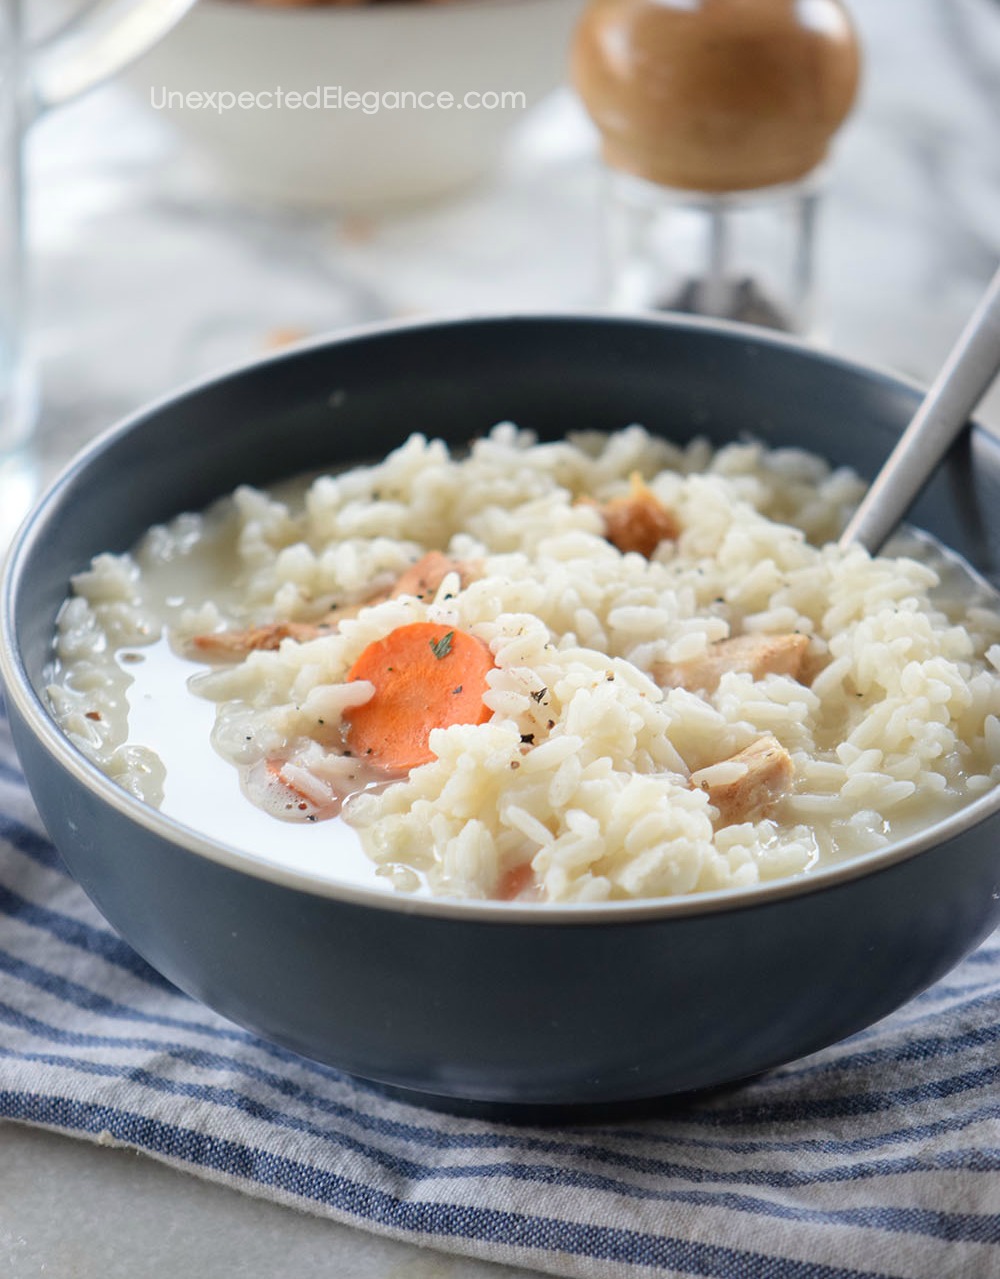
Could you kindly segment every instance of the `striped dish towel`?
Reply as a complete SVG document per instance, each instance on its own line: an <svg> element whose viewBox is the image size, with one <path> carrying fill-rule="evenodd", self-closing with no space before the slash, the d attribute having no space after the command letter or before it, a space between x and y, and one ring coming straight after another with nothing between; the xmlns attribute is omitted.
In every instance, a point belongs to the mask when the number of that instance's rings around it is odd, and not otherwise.
<svg viewBox="0 0 1000 1279"><path fill-rule="evenodd" d="M586 1279L644 1276L713 1276L722 1279L985 1279L1000 1272L1000 934L942 982L886 1021L842 1044L733 1090L666 1108L646 1120L558 1129L530 1128L446 1116L387 1099L373 1087L264 1043L178 993L111 932L68 875L41 830L0 718L0 1116L139 1150L200 1177L380 1233L458 1253Z"/></svg>

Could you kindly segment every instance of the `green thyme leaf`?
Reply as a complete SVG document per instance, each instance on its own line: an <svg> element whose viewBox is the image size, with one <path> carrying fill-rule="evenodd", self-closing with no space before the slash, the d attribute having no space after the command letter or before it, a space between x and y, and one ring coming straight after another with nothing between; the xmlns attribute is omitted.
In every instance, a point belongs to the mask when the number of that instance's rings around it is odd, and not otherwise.
<svg viewBox="0 0 1000 1279"><path fill-rule="evenodd" d="M433 653L438 660L443 659L451 650L454 637L454 631L449 631L437 641L429 641Z"/></svg>

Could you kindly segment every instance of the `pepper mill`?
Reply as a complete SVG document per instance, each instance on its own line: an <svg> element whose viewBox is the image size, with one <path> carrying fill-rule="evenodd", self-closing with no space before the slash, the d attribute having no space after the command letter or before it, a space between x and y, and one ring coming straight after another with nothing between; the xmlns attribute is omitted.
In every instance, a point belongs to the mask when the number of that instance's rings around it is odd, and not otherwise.
<svg viewBox="0 0 1000 1279"><path fill-rule="evenodd" d="M860 58L857 36L840 0L590 0L579 22L572 47L572 76L577 90L601 134L607 173L608 300L613 308L672 310L738 320L801 333L813 324L815 223L828 147L856 97Z"/></svg>

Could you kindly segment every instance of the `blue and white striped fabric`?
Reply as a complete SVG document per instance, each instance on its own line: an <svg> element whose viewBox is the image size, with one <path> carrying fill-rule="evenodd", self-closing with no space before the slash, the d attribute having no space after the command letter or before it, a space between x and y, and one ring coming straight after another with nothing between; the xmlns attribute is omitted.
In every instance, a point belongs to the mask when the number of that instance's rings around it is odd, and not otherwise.
<svg viewBox="0 0 1000 1279"><path fill-rule="evenodd" d="M266 1044L176 992L111 932L67 874L41 831L0 719L0 1117L42 1125L92 1140L127 1145L204 1178L371 1230L448 1250L570 1276L713 1276L728 1279L982 1279L1000 1272L1000 937L995 937L933 990L865 1034L750 1084L634 1122L559 1130L507 1126L440 1115L386 1099L374 1089Z"/></svg>

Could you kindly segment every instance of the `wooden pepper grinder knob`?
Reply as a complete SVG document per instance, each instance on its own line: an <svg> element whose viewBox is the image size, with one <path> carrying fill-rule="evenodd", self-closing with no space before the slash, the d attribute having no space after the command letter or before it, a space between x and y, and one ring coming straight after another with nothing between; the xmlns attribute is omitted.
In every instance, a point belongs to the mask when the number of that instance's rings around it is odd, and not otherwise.
<svg viewBox="0 0 1000 1279"><path fill-rule="evenodd" d="M810 181L825 160L831 140L855 101L861 54L852 23L840 0L589 0L577 28L572 46L572 75L575 86L601 134L603 155L612 175L627 179L613 190L613 197L642 208L649 223L657 189L666 194L666 205L691 210L700 196L706 240L728 258L700 265L697 279L688 272L689 292L708 294L716 309L725 302L722 271L730 287L725 313L738 306L738 287L775 274L773 261L756 268L751 260L730 260L741 241L738 210L753 208L760 219L764 192L777 204L800 201L798 237L810 236L816 184ZM805 300L794 295L800 280L763 307L781 327L798 327ZM638 305L668 305L667 298L631 298ZM804 244L788 244L789 263L801 258ZM636 240L636 218L624 240ZM684 234L679 235L678 252L683 255Z"/></svg>

